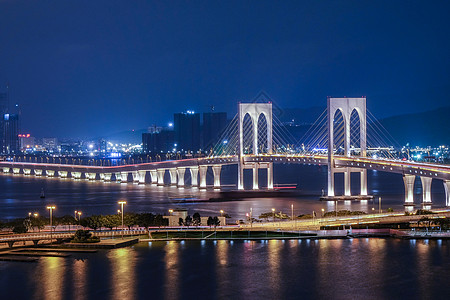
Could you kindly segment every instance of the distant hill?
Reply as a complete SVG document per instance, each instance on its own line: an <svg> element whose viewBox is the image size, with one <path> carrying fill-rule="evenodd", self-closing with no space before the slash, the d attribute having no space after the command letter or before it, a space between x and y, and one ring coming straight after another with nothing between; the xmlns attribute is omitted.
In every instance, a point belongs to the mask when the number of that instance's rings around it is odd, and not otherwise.
<svg viewBox="0 0 450 300"><path fill-rule="evenodd" d="M409 142L411 146L427 146L450 145L450 106L448 106L420 113L399 115L379 120L380 122L392 136L400 145L404 145Z"/></svg>

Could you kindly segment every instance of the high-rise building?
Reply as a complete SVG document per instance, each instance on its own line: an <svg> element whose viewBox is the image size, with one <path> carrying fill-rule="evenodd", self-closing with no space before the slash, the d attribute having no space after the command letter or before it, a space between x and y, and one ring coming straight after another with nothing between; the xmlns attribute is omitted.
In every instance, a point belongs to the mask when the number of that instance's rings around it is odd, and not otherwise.
<svg viewBox="0 0 450 300"><path fill-rule="evenodd" d="M200 130L201 132L200 123L200 114L193 111L189 111L182 113L174 113L174 120L175 142L178 151L185 152L189 151L194 153L200 150Z"/></svg>
<svg viewBox="0 0 450 300"><path fill-rule="evenodd" d="M2 152L5 154L15 154L19 153L20 149L19 140L19 119L17 114L13 114L5 113L2 119L3 127L2 148L3 146Z"/></svg>
<svg viewBox="0 0 450 300"><path fill-rule="evenodd" d="M27 151L27 150L31 151L35 146L36 145L35 138L33 137L29 134L20 134L18 135L19 139L20 150L23 151Z"/></svg>
<svg viewBox="0 0 450 300"><path fill-rule="evenodd" d="M202 148L206 151L215 146L219 139L220 135L225 128L227 124L227 112L210 112L208 113L203 113L203 121Z"/></svg>
<svg viewBox="0 0 450 300"><path fill-rule="evenodd" d="M148 133L142 133L143 151L145 153L164 153L173 152L176 148L174 140L174 131L168 128L156 127L151 127Z"/></svg>

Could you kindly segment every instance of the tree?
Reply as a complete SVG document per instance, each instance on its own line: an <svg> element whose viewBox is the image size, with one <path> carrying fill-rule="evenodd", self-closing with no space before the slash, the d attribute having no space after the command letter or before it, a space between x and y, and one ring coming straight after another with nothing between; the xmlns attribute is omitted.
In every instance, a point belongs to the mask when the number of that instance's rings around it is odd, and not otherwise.
<svg viewBox="0 0 450 300"><path fill-rule="evenodd" d="M213 219L210 215L207 220L207 226L210 226L210 229L212 225L213 227Z"/></svg>
<svg viewBox="0 0 450 300"><path fill-rule="evenodd" d="M155 226L162 227L160 226L165 226L166 223L165 220L162 215L158 214L155 218L154 222Z"/></svg>
<svg viewBox="0 0 450 300"><path fill-rule="evenodd" d="M220 225L220 221L218 217L216 215L213 219L213 224L215 228Z"/></svg>
<svg viewBox="0 0 450 300"><path fill-rule="evenodd" d="M69 226L69 231L70 233L70 225L73 225L77 223L77 222L73 216L69 215L64 215L63 217L59 218L59 220L60 224L67 225Z"/></svg>
<svg viewBox="0 0 450 300"><path fill-rule="evenodd" d="M189 229L189 227L192 223L192 218L189 214L188 216L186 216L185 220L185 224Z"/></svg>
<svg viewBox="0 0 450 300"><path fill-rule="evenodd" d="M126 213L124 216L124 225L128 227L129 231L131 228L131 227L137 225L138 221L138 219L137 214L133 213Z"/></svg>
<svg viewBox="0 0 450 300"><path fill-rule="evenodd" d="M194 226L198 226L201 225L201 217L199 213L197 211L195 214L194 212L193 219L193 224Z"/></svg>
<svg viewBox="0 0 450 300"><path fill-rule="evenodd" d="M46 218L40 216L31 219L32 226L33 228L37 227L39 231L43 229L47 223L47 222Z"/></svg>
<svg viewBox="0 0 450 300"><path fill-rule="evenodd" d="M103 225L103 226L108 228L111 230L115 227L119 227L117 226L121 225L121 220L120 215L116 214L112 215L101 216L101 222Z"/></svg>
<svg viewBox="0 0 450 300"><path fill-rule="evenodd" d="M179 220L178 224L180 225L178 226L183 226L184 225L184 221L183 218L180 217Z"/></svg>
<svg viewBox="0 0 450 300"><path fill-rule="evenodd" d="M143 213L138 215L137 222L140 227L144 227L148 230L149 227L154 225L155 220L155 216L151 213Z"/></svg>
<svg viewBox="0 0 450 300"><path fill-rule="evenodd" d="M81 221L80 222L83 227L87 227L92 229L95 231L100 228L102 227L102 217L97 215L95 215L81 219Z"/></svg>

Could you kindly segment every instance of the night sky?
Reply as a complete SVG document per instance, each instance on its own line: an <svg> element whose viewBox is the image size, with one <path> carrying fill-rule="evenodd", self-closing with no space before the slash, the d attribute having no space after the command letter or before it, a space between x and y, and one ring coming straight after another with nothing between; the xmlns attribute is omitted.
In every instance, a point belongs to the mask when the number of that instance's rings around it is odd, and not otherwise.
<svg viewBox="0 0 450 300"><path fill-rule="evenodd" d="M94 137L132 129L141 129L153 124L166 125L173 117L173 113L185 110L208 111L213 104L217 110L235 114L237 101L251 100L261 91L267 92L279 107L298 107L325 106L327 96L368 96L368 109L378 117L428 110L449 104L450 84L450 1L174 1L63 1L38 1L0 0L0 83L3 91L6 82L10 83L11 103L20 103L23 131L39 137Z"/></svg>

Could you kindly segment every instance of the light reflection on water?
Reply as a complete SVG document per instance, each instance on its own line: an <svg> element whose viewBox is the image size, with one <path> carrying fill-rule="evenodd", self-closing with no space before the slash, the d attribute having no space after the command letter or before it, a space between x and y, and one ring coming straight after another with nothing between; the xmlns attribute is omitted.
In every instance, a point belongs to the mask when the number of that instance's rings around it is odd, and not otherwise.
<svg viewBox="0 0 450 300"><path fill-rule="evenodd" d="M202 299L283 299L313 298L334 299L440 298L450 291L446 280L450 275L450 241L410 241L390 239L363 239L284 241L272 240L260 241L222 241L212 242L186 241L184 245L176 241L144 243L128 248L100 251L94 254L74 254L74 257L62 258L42 257L37 264L25 264L9 262L0 262L0 288L3 293L31 299L130 299L147 298L150 292L155 298L178 299L195 297Z"/></svg>
<svg viewBox="0 0 450 300"><path fill-rule="evenodd" d="M42 279L36 287L36 293L34 296L35 299L41 299L56 300L63 299L63 288L64 278L66 274L66 266L64 258L56 257L47 257L39 261L39 264L36 268L36 274L41 274L40 278Z"/></svg>
<svg viewBox="0 0 450 300"><path fill-rule="evenodd" d="M137 276L135 268L136 268L136 252L131 248L122 248L107 253L107 256L110 262L111 266L111 271L110 278L112 289L112 293L111 298L119 300L126 299L136 299L136 282Z"/></svg>

